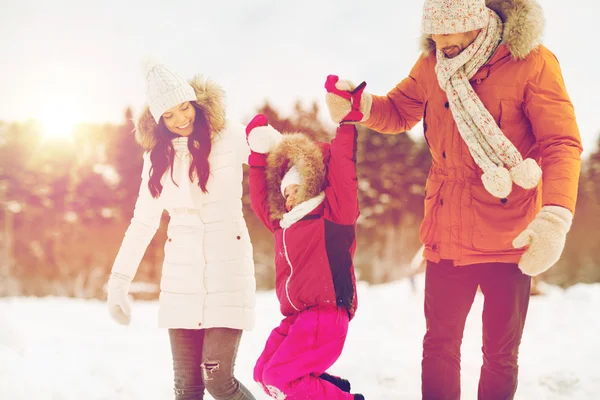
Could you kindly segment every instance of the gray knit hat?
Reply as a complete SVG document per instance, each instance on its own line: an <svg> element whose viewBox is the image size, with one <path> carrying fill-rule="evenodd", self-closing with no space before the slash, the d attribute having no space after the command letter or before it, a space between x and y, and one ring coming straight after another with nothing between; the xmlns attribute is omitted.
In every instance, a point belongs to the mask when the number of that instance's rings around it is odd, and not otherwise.
<svg viewBox="0 0 600 400"><path fill-rule="evenodd" d="M156 123L158 123L163 113L171 108L187 101L196 101L196 96L195 91L188 82L176 73L170 70L162 63L155 59L148 58L143 62L144 72L147 82L147 100L150 111Z"/></svg>
<svg viewBox="0 0 600 400"><path fill-rule="evenodd" d="M488 23L489 17L485 0L426 0L423 12L422 30L424 34L451 34L462 33L483 28Z"/></svg>

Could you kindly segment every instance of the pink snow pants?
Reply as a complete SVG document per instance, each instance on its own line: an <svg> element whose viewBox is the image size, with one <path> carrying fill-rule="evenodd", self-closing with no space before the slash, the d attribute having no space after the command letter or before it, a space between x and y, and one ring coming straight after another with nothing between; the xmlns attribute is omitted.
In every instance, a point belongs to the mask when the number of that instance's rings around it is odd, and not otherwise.
<svg viewBox="0 0 600 400"><path fill-rule="evenodd" d="M349 318L347 310L341 307L310 308L282 320L281 324L273 330L268 339L265 347L254 368L254 378L272 398L289 400L304 399L353 400L353 395L342 391L334 385L318 377L334 364L341 354L348 330Z"/></svg>

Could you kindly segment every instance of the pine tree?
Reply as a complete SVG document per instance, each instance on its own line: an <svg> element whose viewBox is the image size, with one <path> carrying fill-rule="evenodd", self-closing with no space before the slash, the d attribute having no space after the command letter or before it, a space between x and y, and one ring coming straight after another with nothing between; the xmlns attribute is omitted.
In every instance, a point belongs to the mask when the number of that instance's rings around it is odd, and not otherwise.
<svg viewBox="0 0 600 400"><path fill-rule="evenodd" d="M122 207L132 209L138 194L143 164L142 156L143 150L135 140L135 128L132 117L132 112L131 108L126 108L124 116L124 120L117 132L117 136L111 145L112 147L110 154L114 157L111 161L115 168L120 178L117 195L122 201Z"/></svg>

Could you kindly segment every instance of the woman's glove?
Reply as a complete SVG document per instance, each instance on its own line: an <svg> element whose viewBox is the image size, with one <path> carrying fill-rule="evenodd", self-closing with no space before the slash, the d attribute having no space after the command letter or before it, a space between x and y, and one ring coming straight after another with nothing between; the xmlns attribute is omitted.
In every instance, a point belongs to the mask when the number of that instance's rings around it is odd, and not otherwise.
<svg viewBox="0 0 600 400"><path fill-rule="evenodd" d="M129 325L131 318L131 305L128 299L128 295L131 279L123 274L115 273L111 273L108 283L108 290L107 303L110 316L118 323L124 325Z"/></svg>

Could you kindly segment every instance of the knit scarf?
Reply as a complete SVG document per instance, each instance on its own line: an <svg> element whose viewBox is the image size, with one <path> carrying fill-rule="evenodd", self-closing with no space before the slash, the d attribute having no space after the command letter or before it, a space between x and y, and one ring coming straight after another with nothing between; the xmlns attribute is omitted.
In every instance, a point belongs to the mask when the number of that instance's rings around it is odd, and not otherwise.
<svg viewBox="0 0 600 400"><path fill-rule="evenodd" d="M524 160L519 152L498 127L493 117L485 107L471 85L469 81L492 56L502 40L503 26L501 19L494 11L489 9L489 22L481 31L474 42L454 58L447 58L441 49L436 51L437 62L436 73L440 86L446 93L452 113L458 129L475 162L483 170L482 182L488 192L498 198L505 198L512 191L512 182L528 190L538 185L542 172L536 161L532 159Z"/></svg>
<svg viewBox="0 0 600 400"><path fill-rule="evenodd" d="M288 212L284 214L280 222L280 226L284 229L288 228L296 222L302 219L312 211L324 201L325 197L325 193L321 191L317 196L303 202L297 205Z"/></svg>

